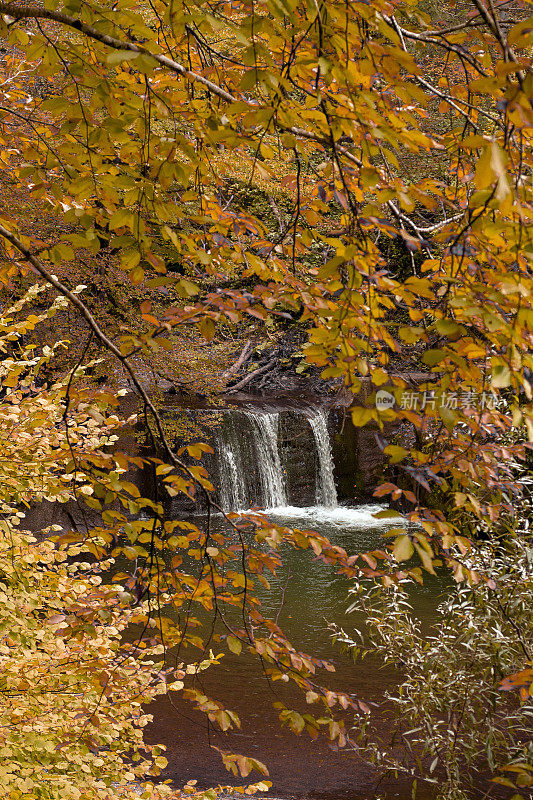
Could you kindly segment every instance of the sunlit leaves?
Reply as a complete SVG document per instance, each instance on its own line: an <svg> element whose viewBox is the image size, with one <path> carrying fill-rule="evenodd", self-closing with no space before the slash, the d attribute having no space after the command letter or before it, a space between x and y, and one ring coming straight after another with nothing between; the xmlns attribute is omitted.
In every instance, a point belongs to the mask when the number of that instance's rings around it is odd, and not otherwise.
<svg viewBox="0 0 533 800"><path fill-rule="evenodd" d="M397 561L399 562L408 560L414 553L414 547L408 535L398 536L394 543L393 554Z"/></svg>
<svg viewBox="0 0 533 800"><path fill-rule="evenodd" d="M166 517L162 497L207 502L214 487L202 460L208 449L191 436L177 456L167 441L166 463L113 456L115 420L102 399L72 395L70 442L65 442L65 379L35 402L30 376L47 365L53 351L8 357L9 348L39 322L40 312L19 320L17 309L6 312L2 381L7 394L0 422L17 426L17 437L5 437L3 483L12 503L75 497L103 517L103 525L87 537L86 547L96 558L119 552L128 564L122 592L141 604L165 594L180 612L189 604L212 612L218 602L239 608L257 632L229 631L225 642L233 657L246 648L260 654L275 680L294 679L313 700L329 709L338 699L315 691L309 677L320 664L297 654L262 615L253 592L255 581L266 586L286 543L308 550L351 576L360 570L390 586L400 580L397 561L418 581L442 562L459 582L481 580L463 560L471 534L503 524L512 528L512 506L520 491L512 466L524 456L523 428L533 437L531 402L532 338L532 240L530 20L520 19L494 27L473 3L470 16L456 7L451 33L407 2L300 4L287 0L217 6L156 1L145 6L121 0L96 5L69 0L65 17L28 22L39 8L10 19L1 107L0 160L20 193L54 212L57 229L29 239L30 222L6 213L3 282L19 277L20 256L10 232L65 278L90 254L87 282L109 264L120 273L120 283L142 294L135 320L122 320L108 332L124 357L170 359L195 337L210 349L238 337L278 337L284 323L305 340L299 374L315 370L341 390L355 426L376 433L390 471L374 494L401 506L411 527L397 531L385 550L352 557L317 535L280 528L267 520L228 518L232 539ZM323 730L341 744L345 736L336 720L283 709L283 721L296 732ZM167 642L206 648L200 624L184 633L168 620L161 623ZM223 731L236 724L230 712L205 695L188 695ZM155 471L156 499L141 498L123 472L135 468ZM226 756L226 766L237 775L256 767L242 756ZM374 403L378 388L391 389L395 404L383 411ZM224 374L203 376L203 383L224 385ZM147 414L154 443L158 420ZM65 531L61 543L75 542L76 532ZM48 304L47 317L65 309ZM400 513L385 509L382 518Z"/></svg>

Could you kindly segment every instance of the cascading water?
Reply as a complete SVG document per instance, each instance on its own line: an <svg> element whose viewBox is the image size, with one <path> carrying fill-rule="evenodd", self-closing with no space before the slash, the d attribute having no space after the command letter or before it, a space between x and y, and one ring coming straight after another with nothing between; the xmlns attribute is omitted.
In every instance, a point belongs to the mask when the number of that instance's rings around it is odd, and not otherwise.
<svg viewBox="0 0 533 800"><path fill-rule="evenodd" d="M220 499L221 506L226 511L235 511L248 508L250 504L248 497L245 467L250 455L247 451L247 443L242 434L242 424L239 424L244 415L239 412L227 412L224 417L220 435L217 440L217 447Z"/></svg>
<svg viewBox="0 0 533 800"><path fill-rule="evenodd" d="M221 447L221 453L222 467L220 471L221 497L222 506L224 510L243 509L248 505L246 498L246 489L242 480L242 473L239 469L234 451L224 442Z"/></svg>
<svg viewBox="0 0 533 800"><path fill-rule="evenodd" d="M279 414L247 411L243 413L248 418L255 433L254 442L257 455L257 462L263 497L263 503L267 509L287 505L287 500L284 475L281 463L278 444Z"/></svg>
<svg viewBox="0 0 533 800"><path fill-rule="evenodd" d="M318 473L316 483L315 501L317 506L329 508L335 508L337 504L337 495L333 470L333 462L330 439L327 424L327 412L323 409L312 409L307 415L315 440L318 458Z"/></svg>
<svg viewBox="0 0 533 800"><path fill-rule="evenodd" d="M284 467L287 457L286 444L281 448L279 438L280 414L253 409L249 410L235 410L225 412L216 445L219 477L220 503L224 510L238 511L247 509L256 504L269 509L284 507L288 509L288 477L293 477L294 468L308 469L310 453L304 449L307 455L299 459L299 463L292 463L290 476L286 475ZM310 425L311 439L304 437L303 442L313 443L318 467L316 476L314 501L317 507L333 509L337 507L337 497L333 469L333 461L329 436L327 410L318 408L309 408L292 417L298 428L298 419L304 418ZM296 493L301 503L300 483L298 487L292 486L291 497ZM301 435L305 433L305 427L300 424Z"/></svg>

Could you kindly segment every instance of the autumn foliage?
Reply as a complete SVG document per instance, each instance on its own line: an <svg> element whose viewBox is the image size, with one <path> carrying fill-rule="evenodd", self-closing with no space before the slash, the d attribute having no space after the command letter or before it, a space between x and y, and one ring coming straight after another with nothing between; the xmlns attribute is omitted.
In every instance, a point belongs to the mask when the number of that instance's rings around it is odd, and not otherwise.
<svg viewBox="0 0 533 800"><path fill-rule="evenodd" d="M46 358L9 348L39 320L19 321L17 306L5 324L2 407L5 515L3 565L13 595L5 607L12 643L2 639L6 691L26 697L26 714L3 724L20 726L21 739L6 743L25 771L9 777L13 798L34 796L37 781L51 796L106 797L112 782L135 780L144 771L146 757L121 771L127 748L141 748L142 712L125 690L134 686L143 703L164 688L166 647L198 646L210 664L211 636L165 612L238 608L242 617L225 642L234 654L246 648L259 655L271 679L294 679L316 714L282 708L279 715L297 732L325 733L342 746L350 739L335 709L365 714L365 701L330 692L316 673L327 664L296 651L275 622L264 617L252 588L278 566L282 544L308 549L349 576L375 578L387 587L445 567L457 582L492 587L474 555L480 537L516 533L515 505L523 490L517 475L533 439L532 146L531 19L527 3L449 2L437 18L412 1L264 0L206 3L69 0L45 3L0 2L6 54L0 97L0 161L15 190L54 213L58 228L43 240L14 209L0 219L3 284L12 293L19 280L44 286L77 312L87 344L73 370L81 370L87 353L113 359L143 403L145 424L158 457L145 460L118 453L107 433L119 420L94 407L111 402L113 393L87 394L68 376L38 392L25 375ZM319 535L279 528L263 517L226 515L226 534L212 532L211 514L217 510L199 442L177 456L139 371L144 358L163 358L191 333L215 346L222 332L253 324L275 327L280 319L296 321L305 333L304 361L346 389L355 425L375 427L390 474L375 495L403 504L389 547L353 557ZM82 258L94 265L104 256L147 296L135 321L109 330L71 280ZM16 503L73 496L101 516L98 525L41 542L15 533ZM81 544L93 559L122 558L131 564L115 576L122 590L102 584L98 566L71 565L60 549ZM167 518L163 500L181 494L201 499L208 509L206 526ZM239 724L235 714L184 681L183 695L224 730ZM268 218L239 202L231 188L236 178L261 193L273 213ZM158 496L143 499L126 471L149 465ZM133 622L151 633L140 655L118 641ZM28 636L28 673L20 684L11 647ZM223 754L228 768L245 776L264 765L236 754ZM403 402L413 363L424 372L419 401ZM114 760L105 714L127 743ZM392 439L397 422L409 423L416 444ZM373 402L377 390L392 393L395 405L383 411ZM34 564L26 581L8 564ZM32 763L28 751L41 743L44 755ZM513 672L529 676L526 658ZM48 675L46 688L35 689L40 674ZM81 790L82 774L95 781Z"/></svg>

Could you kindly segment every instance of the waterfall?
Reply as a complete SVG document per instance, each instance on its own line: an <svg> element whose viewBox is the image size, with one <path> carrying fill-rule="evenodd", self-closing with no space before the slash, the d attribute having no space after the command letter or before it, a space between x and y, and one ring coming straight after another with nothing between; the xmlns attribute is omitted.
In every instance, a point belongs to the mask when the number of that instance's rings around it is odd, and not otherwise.
<svg viewBox="0 0 533 800"><path fill-rule="evenodd" d="M327 424L327 412L323 409L311 409L307 415L315 440L318 458L318 470L315 499L317 506L332 508L337 507L337 495L333 471L333 461L329 434Z"/></svg>
<svg viewBox="0 0 533 800"><path fill-rule="evenodd" d="M263 503L266 508L271 508L287 505L287 500L284 474L282 468L278 444L279 414L250 411L246 411L245 414L251 422L252 428L255 432L254 442L257 455L257 462L263 497Z"/></svg>
<svg viewBox="0 0 533 800"><path fill-rule="evenodd" d="M323 508L335 508L338 503L333 471L333 462L328 427L328 412L320 408L309 408L297 413L290 412L285 419L285 439L282 447L279 440L280 414L256 409L229 410L225 412L216 442L216 455L219 479L220 504L225 511L242 511L258 505L268 509L287 507L292 503L298 507L312 504L313 463L317 463L314 504ZM308 421L310 428L302 426L302 416ZM290 476L284 473L290 467ZM290 432L287 440L287 423Z"/></svg>
<svg viewBox="0 0 533 800"><path fill-rule="evenodd" d="M248 504L246 500L246 491L242 475L237 464L237 460L234 452L225 442L221 447L222 468L220 472L221 503L224 510L238 510L246 508Z"/></svg>
<svg viewBox="0 0 533 800"><path fill-rule="evenodd" d="M244 467L245 459L243 438L235 423L235 417L233 413L224 414L224 420L220 436L217 443L218 465L220 488L220 501L222 508L226 511L235 511L245 509L249 507Z"/></svg>

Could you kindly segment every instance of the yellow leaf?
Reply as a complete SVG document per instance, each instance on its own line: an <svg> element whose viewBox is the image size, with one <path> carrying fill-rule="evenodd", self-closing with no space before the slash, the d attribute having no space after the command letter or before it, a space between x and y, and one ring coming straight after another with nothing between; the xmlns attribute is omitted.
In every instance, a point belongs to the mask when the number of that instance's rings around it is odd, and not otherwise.
<svg viewBox="0 0 533 800"><path fill-rule="evenodd" d="M407 561L413 554L414 550L413 545L408 535L403 535L396 538L393 548L393 555L398 562Z"/></svg>
<svg viewBox="0 0 533 800"><path fill-rule="evenodd" d="M232 635L228 635L226 639L227 644L230 651L235 654L239 655L242 650L242 645L240 641L236 636Z"/></svg>

